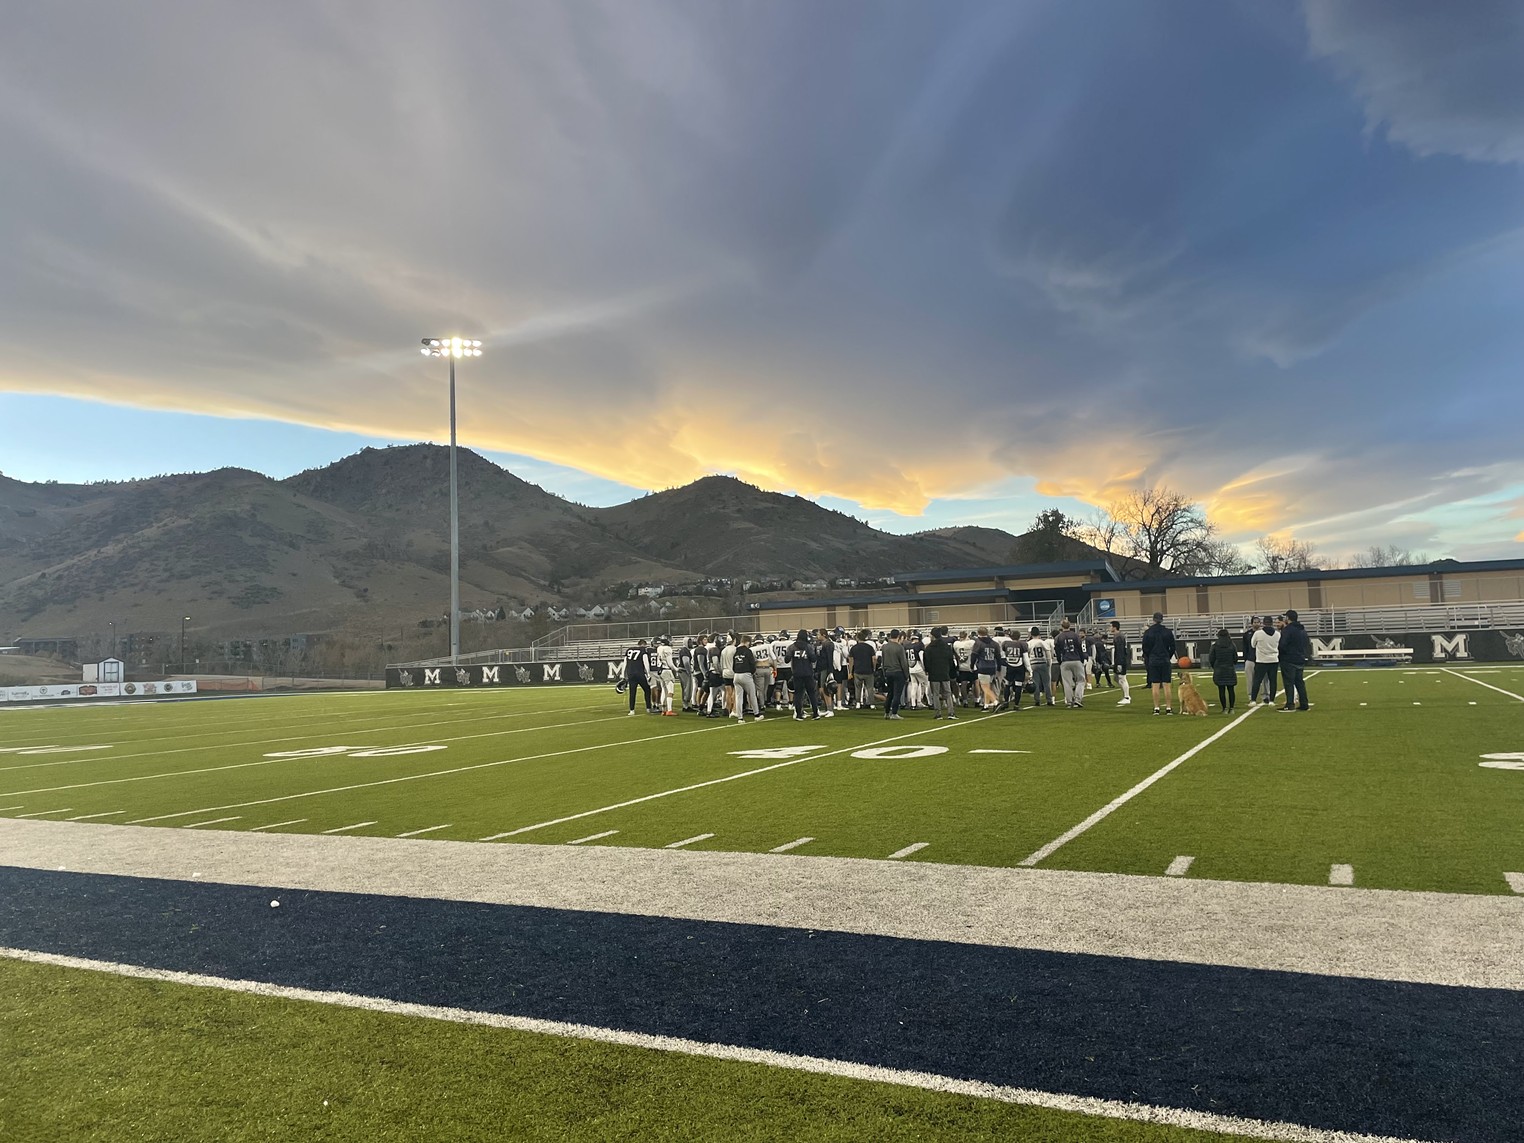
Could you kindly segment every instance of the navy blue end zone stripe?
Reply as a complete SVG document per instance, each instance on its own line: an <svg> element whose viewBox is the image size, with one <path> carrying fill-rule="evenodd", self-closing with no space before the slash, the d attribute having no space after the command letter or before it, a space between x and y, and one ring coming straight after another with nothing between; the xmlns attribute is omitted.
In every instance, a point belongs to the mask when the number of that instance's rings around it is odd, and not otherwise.
<svg viewBox="0 0 1524 1143"><path fill-rule="evenodd" d="M842 1060L1025 1088L1365 1133L1477 1143L1514 1143L1524 1136L1524 993L997 948L771 927L482 904L0 868L0 946L445 1007L494 1012Z"/></svg>

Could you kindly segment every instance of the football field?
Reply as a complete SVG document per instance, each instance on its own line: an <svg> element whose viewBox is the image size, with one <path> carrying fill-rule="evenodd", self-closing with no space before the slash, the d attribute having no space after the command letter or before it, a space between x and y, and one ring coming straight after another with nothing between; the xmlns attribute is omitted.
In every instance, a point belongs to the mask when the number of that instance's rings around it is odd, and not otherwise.
<svg viewBox="0 0 1524 1143"><path fill-rule="evenodd" d="M1152 716L1146 689L1091 691L1085 709L1031 708L938 721L922 710L892 722L869 710L802 722L772 711L763 722L634 715L609 687L373 692L19 709L0 711L0 931L3 1023L22 1032L0 1048L0 1066L27 1079L0 1092L0 1119L46 1138L183 1138L204 1106L218 1107L216 1138L968 1138L1178 1140L1220 1137L1518 1139L1516 956L1524 913L1524 666L1312 671L1312 711Z"/></svg>

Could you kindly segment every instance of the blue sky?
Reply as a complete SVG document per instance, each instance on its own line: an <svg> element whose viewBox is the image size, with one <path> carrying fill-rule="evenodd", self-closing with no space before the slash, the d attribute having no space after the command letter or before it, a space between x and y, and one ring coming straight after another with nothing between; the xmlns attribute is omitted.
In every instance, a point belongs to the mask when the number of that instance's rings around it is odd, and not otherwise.
<svg viewBox="0 0 1524 1143"><path fill-rule="evenodd" d="M1233 540L1291 534L1335 557L1379 542L1472 558L1524 555L1524 384L1524 11L1517 3L1392 0L1094 0L941 4L595 0L383 6L177 4L33 6L14 16L0 50L0 136L9 170L1 189L0 472L23 479L108 479L235 464L282 476L376 443L447 439L442 369L416 354L418 337L458 331L488 344L461 372L461 440L562 496L601 505L719 471L811 497L899 532L966 522L1021 529L1048 504L1078 515L1137 484L1166 483L1199 499Z"/></svg>

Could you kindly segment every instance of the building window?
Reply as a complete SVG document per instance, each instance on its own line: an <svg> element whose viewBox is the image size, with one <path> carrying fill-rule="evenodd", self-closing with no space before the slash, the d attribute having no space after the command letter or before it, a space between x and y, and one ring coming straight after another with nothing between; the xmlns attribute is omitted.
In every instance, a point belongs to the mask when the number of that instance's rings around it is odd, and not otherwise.
<svg viewBox="0 0 1524 1143"><path fill-rule="evenodd" d="M1197 613L1203 615L1211 613L1210 598L1210 594L1208 586L1204 583L1199 583L1196 589L1196 599Z"/></svg>

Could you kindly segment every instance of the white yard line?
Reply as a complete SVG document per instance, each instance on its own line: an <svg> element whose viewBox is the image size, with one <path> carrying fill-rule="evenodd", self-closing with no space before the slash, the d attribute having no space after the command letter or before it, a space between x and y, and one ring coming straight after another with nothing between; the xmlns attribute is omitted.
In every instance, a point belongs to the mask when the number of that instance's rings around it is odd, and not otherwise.
<svg viewBox="0 0 1524 1143"><path fill-rule="evenodd" d="M709 839L717 835L710 833L704 833L675 842L667 844L662 848L669 849L676 849L685 847L692 844Z"/></svg>
<svg viewBox="0 0 1524 1143"><path fill-rule="evenodd" d="M1516 872L1505 872L1503 875L1513 892L1517 894L1524 894L1524 873Z"/></svg>
<svg viewBox="0 0 1524 1143"><path fill-rule="evenodd" d="M1193 856L1182 855L1174 858L1165 871L1166 876L1178 877L1184 876L1188 871L1195 860Z"/></svg>
<svg viewBox="0 0 1524 1143"><path fill-rule="evenodd" d="M1524 701L1524 696L1501 688L1479 679L1473 678L1466 674L1447 668L1443 668L1446 673L1520 701Z"/></svg>
<svg viewBox="0 0 1524 1143"><path fill-rule="evenodd" d="M274 804L297 799L370 788L457 774L518 763L533 761L623 746L637 745L666 739L729 729L726 724L666 735L657 735L540 754L518 757L448 769L323 789L227 805L203 807L198 809L134 820L126 824L140 824L228 809Z"/></svg>
<svg viewBox="0 0 1524 1143"><path fill-rule="evenodd" d="M888 860L897 860L918 852L928 847L930 843L922 842L917 842L909 845L889 855Z"/></svg>
<svg viewBox="0 0 1524 1143"><path fill-rule="evenodd" d="M868 743L859 743L824 753L795 758L728 776L647 795L587 811L483 837L480 841L493 841L515 836L586 817L613 811L649 801L725 783L824 758L892 743L905 739L952 729L956 720L951 720L934 727ZM994 718L1006 717L1003 713ZM969 720L971 726L975 720Z"/></svg>
<svg viewBox="0 0 1524 1143"><path fill-rule="evenodd" d="M1334 864L1330 867L1328 883L1332 886L1352 886L1355 882L1354 867L1348 864Z"/></svg>
<svg viewBox="0 0 1524 1143"><path fill-rule="evenodd" d="M1260 706L1251 704L1250 709L1230 723L1179 756L1071 829L1022 860L1019 864L1025 867L1034 866L1067 843L1085 832L1209 745L1221 738L1253 715Z"/></svg>
<svg viewBox="0 0 1524 1143"><path fill-rule="evenodd" d="M66 819L70 821L86 821L99 818L121 815L125 813L125 810L117 810L76 816Z"/></svg>
<svg viewBox="0 0 1524 1143"><path fill-rule="evenodd" d="M584 843L597 840L617 834L619 830L608 830L566 842L567 845L580 845Z"/></svg>
<svg viewBox="0 0 1524 1143"><path fill-rule="evenodd" d="M444 824L406 832L396 835L398 838L405 838L414 837L444 829L449 828L451 823Z"/></svg>
<svg viewBox="0 0 1524 1143"><path fill-rule="evenodd" d="M1411 1143L1389 1137L1366 1135L1203 1112L1028 1089L851 1062L505 1014L431 1006L339 992L303 989L254 981L236 980L1 947L0 956L21 961L147 980L428 1019L605 1043L915 1088L1121 1120L1161 1124L1285 1143Z"/></svg>
<svg viewBox="0 0 1524 1143"><path fill-rule="evenodd" d="M191 829L206 825L219 824L224 822L240 820L241 819L237 816L212 819L207 821L186 824L180 828Z"/></svg>
<svg viewBox="0 0 1524 1143"><path fill-rule="evenodd" d="M194 769L70 784L53 787L20 789L0 792L0 797L94 788L104 786L227 771L237 769L293 763L309 763L313 761L313 755L296 757L263 758L255 761ZM578 728L616 720L611 717L545 726L526 727L507 731L433 739L429 744L454 742L483 737L504 736L567 728ZM371 749L391 749L426 744L420 741L366 748ZM304 735L297 739L267 739L270 744L286 741L310 739L319 735ZM193 748L202 752L223 747ZM125 757L112 758L113 763L123 761ZM345 756L335 755L331 760L336 761ZM163 753L180 753L185 751L167 751Z"/></svg>
<svg viewBox="0 0 1524 1143"><path fill-rule="evenodd" d="M378 824L376 821L363 821L341 827L320 831L323 834L334 834L343 833L351 830L373 825Z"/></svg>
<svg viewBox="0 0 1524 1143"><path fill-rule="evenodd" d="M812 837L802 837L776 847L768 851L771 853L783 853L817 840Z"/></svg>
<svg viewBox="0 0 1524 1143"><path fill-rule="evenodd" d="M15 815L19 819L39 817L50 814L67 812L73 807L63 807L65 808L45 811L37 811L25 814Z"/></svg>
<svg viewBox="0 0 1524 1143"><path fill-rule="evenodd" d="M294 819L250 828L249 832L258 832L278 828L289 825L300 824L309 820L304 818L302 819Z"/></svg>

